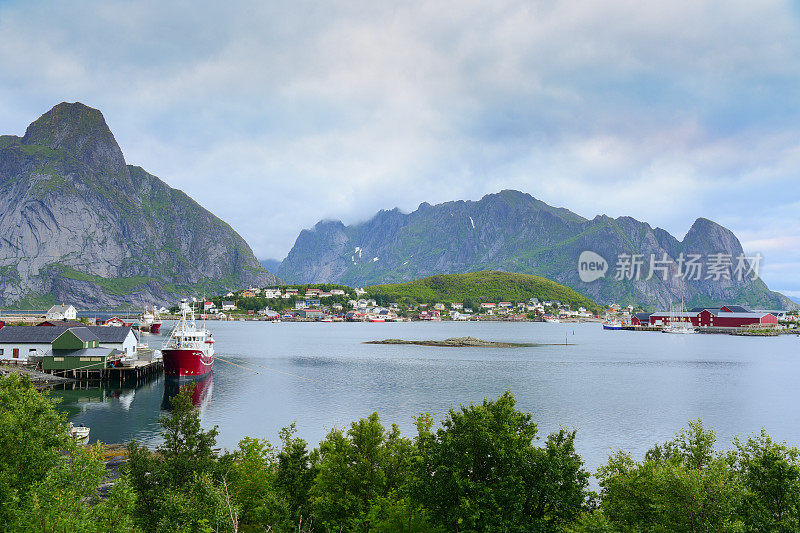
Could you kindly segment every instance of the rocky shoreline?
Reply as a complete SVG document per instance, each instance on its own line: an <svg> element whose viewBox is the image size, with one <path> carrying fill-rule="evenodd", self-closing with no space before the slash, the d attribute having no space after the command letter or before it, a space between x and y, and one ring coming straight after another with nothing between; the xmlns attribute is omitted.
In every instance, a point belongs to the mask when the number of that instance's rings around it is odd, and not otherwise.
<svg viewBox="0 0 800 533"><path fill-rule="evenodd" d="M16 373L22 376L27 376L34 385L46 386L72 382L73 379L41 372L28 367L15 365L0 365L0 377L14 373Z"/></svg>

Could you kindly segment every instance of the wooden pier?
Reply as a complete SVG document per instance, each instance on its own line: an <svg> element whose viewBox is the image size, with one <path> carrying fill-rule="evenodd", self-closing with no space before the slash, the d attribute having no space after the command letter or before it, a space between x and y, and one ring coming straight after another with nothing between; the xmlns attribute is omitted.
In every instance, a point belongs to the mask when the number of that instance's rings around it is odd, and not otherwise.
<svg viewBox="0 0 800 533"><path fill-rule="evenodd" d="M162 360L156 360L154 361L137 361L131 366L112 367L101 369L86 369L60 370L46 371L48 373L80 381L101 381L106 382L110 381L123 383L136 382L159 375L163 372L164 365Z"/></svg>

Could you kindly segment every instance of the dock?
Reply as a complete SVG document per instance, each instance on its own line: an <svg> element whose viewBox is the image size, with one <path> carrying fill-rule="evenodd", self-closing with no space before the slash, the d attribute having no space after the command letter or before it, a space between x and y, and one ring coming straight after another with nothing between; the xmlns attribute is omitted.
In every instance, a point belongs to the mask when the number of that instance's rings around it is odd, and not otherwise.
<svg viewBox="0 0 800 533"><path fill-rule="evenodd" d="M127 366L112 367L100 369L74 369L47 371L47 373L64 377L79 381L99 381L106 382L110 381L124 383L137 382L161 374L164 368L163 361L159 359L151 361L135 361L133 365Z"/></svg>

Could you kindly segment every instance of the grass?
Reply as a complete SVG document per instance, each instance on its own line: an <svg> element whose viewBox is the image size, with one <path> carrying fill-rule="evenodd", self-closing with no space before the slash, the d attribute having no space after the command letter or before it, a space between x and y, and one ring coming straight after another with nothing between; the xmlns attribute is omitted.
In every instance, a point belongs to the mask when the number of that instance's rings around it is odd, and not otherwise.
<svg viewBox="0 0 800 533"><path fill-rule="evenodd" d="M111 278L107 278L97 275L86 274L69 267L58 265L61 274L64 278L93 283L101 287L107 294L119 296L124 296L132 293L139 287L149 282L150 278L142 276Z"/></svg>

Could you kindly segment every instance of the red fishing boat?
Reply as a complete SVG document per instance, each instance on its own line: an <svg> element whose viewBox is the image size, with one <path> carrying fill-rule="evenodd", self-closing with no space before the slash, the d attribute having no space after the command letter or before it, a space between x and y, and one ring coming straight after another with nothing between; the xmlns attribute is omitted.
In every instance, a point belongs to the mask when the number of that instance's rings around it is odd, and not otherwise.
<svg viewBox="0 0 800 533"><path fill-rule="evenodd" d="M199 379L209 374L212 370L214 362L214 340L212 334L203 327L198 327L195 321L194 310L187 304L185 299L181 301L181 317L173 329L169 337L162 347L162 354L166 378L182 381Z"/></svg>

